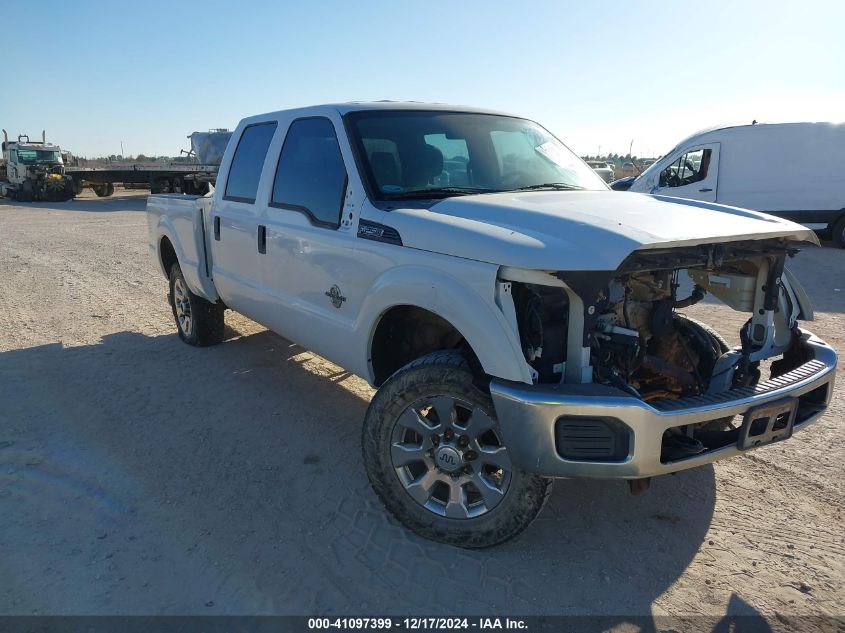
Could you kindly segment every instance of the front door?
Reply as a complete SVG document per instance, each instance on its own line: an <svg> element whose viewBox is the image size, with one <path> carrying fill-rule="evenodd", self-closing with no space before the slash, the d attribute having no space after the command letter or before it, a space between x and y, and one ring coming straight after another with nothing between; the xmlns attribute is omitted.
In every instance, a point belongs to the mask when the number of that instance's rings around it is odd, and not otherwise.
<svg viewBox="0 0 845 633"><path fill-rule="evenodd" d="M717 200L717 187L720 143L711 143L692 148L673 158L671 163L659 172L657 186L651 193L662 195L713 202Z"/></svg>
<svg viewBox="0 0 845 633"><path fill-rule="evenodd" d="M354 253L356 239L348 222L341 222L346 203L347 172L333 123L325 117L309 117L295 120L290 124L278 159L269 202L263 211L262 224L266 226L266 252L259 256L264 287L271 296L272 309L266 318L273 329L318 354L325 354L353 370L342 351L356 349L348 342L363 295L360 268Z"/></svg>

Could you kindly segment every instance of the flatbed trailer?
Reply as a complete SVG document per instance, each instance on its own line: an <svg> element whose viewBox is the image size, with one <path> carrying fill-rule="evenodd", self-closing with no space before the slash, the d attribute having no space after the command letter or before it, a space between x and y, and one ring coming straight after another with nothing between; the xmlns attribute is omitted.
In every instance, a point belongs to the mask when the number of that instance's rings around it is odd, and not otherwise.
<svg viewBox="0 0 845 633"><path fill-rule="evenodd" d="M152 193L171 193L204 194L216 179L219 166L203 164L124 164L105 167L65 167L65 173L72 178L77 195L88 184L99 197L106 197L114 194L114 184L149 184Z"/></svg>

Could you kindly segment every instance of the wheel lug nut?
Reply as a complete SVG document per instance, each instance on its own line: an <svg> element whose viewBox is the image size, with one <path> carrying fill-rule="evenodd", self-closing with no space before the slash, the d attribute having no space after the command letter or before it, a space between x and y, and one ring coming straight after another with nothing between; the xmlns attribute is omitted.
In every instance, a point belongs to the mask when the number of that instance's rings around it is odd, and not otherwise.
<svg viewBox="0 0 845 633"><path fill-rule="evenodd" d="M477 454L473 451L467 451L463 456L465 461L472 461L476 459L477 458Z"/></svg>
<svg viewBox="0 0 845 633"><path fill-rule="evenodd" d="M459 439L459 445L463 447L467 446L469 444L469 440L468 436L464 435L461 435Z"/></svg>
<svg viewBox="0 0 845 633"><path fill-rule="evenodd" d="M431 438L432 443L436 446L439 444L440 440L439 436L437 435L432 435Z"/></svg>
<svg viewBox="0 0 845 633"><path fill-rule="evenodd" d="M453 438L454 434L452 430L451 429L447 429L444 434L444 436L446 440L450 440Z"/></svg>

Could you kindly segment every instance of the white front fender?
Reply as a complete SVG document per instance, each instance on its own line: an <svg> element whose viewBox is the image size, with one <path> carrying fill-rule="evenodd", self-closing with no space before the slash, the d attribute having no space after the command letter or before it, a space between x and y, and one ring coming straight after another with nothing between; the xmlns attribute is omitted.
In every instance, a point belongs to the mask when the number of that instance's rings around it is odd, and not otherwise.
<svg viewBox="0 0 845 633"><path fill-rule="evenodd" d="M484 274L490 278L482 284L490 289L484 297L471 285L440 271L420 266L401 266L388 270L373 283L363 301L360 316L361 322L370 324L369 336L365 338L367 348L362 352L366 354L370 382L374 379L370 354L373 338L382 315L393 307L406 305L422 308L438 315L457 329L475 353L485 373L502 379L531 384L531 373L522 353L517 333L510 326L505 316L495 303L496 268L492 266Z"/></svg>

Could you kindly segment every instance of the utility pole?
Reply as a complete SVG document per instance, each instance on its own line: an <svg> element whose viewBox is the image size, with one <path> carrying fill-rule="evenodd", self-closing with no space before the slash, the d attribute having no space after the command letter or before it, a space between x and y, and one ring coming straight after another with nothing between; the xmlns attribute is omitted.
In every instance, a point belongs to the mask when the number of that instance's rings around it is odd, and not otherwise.
<svg viewBox="0 0 845 633"><path fill-rule="evenodd" d="M121 158L125 157L124 156L124 151L123 142L121 139L120 143L121 147Z"/></svg>

